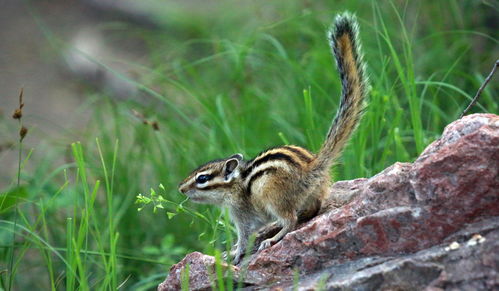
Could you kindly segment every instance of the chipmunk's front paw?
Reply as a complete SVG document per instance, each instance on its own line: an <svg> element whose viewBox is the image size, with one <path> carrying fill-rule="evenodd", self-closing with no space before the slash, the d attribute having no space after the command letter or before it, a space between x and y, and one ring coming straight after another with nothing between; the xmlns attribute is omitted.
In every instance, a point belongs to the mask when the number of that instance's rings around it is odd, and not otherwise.
<svg viewBox="0 0 499 291"><path fill-rule="evenodd" d="M228 253L230 252L225 251L223 252L222 253L222 257L224 261L228 261L232 256L232 252Z"/></svg>
<svg viewBox="0 0 499 291"><path fill-rule="evenodd" d="M241 261L244 255L244 253L241 248L237 248L236 250L231 252L231 257L233 257L232 264L235 265L239 264Z"/></svg>
<svg viewBox="0 0 499 291"><path fill-rule="evenodd" d="M233 261L232 262L233 265L236 265L240 263L243 256L243 255L241 252L240 254L236 254L234 257Z"/></svg>
<svg viewBox="0 0 499 291"><path fill-rule="evenodd" d="M270 238L272 239L267 239L263 241L262 242L259 247L258 250L259 251L263 250L271 246L276 243L275 242L274 239Z"/></svg>

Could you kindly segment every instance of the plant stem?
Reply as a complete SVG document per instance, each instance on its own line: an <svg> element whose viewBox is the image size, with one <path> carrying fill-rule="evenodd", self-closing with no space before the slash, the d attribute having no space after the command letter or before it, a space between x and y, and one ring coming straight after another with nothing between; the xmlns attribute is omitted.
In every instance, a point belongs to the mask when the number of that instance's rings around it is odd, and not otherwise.
<svg viewBox="0 0 499 291"><path fill-rule="evenodd" d="M478 90L474 98L473 98L471 102L465 109L462 113L459 118L462 118L466 113L478 100L482 92L491 79L499 65L499 59L495 62L494 66L491 71Z"/></svg>
<svg viewBox="0 0 499 291"><path fill-rule="evenodd" d="M13 267L15 248L15 244L17 224L18 211L17 200L15 203L14 221L12 237L12 247L9 264L9 278L8 291L11 291L14 277L14 272ZM17 189L19 189L20 185L21 164L22 152L22 148L23 144L22 142L23 138L21 137L20 136L19 143L18 159L17 180ZM22 128L22 122L20 118L19 121L19 128Z"/></svg>

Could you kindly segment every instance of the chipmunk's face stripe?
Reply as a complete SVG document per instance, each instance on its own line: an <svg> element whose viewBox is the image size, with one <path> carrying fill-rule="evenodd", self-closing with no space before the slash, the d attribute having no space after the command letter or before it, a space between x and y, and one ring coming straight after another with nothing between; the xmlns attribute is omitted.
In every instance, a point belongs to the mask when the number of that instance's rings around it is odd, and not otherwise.
<svg viewBox="0 0 499 291"><path fill-rule="evenodd" d="M269 161L279 160L287 162L287 163L293 165L291 166L299 167L299 165L291 156L287 154L282 152L278 152L274 153L270 152L272 153L265 153L261 156L256 158L250 165L247 169L242 172L242 178L244 179L256 168L260 165Z"/></svg>
<svg viewBox="0 0 499 291"><path fill-rule="evenodd" d="M210 185L209 185L205 187L200 189L200 190L205 191L214 190L212 189L228 188L232 187L232 183L225 183L221 182L223 183L217 183Z"/></svg>
<svg viewBox="0 0 499 291"><path fill-rule="evenodd" d="M248 192L251 196L251 189L252 185L256 180L264 175L271 173L275 173L277 171L277 167L269 167L258 171L250 177L248 182L247 185L247 194Z"/></svg>
<svg viewBox="0 0 499 291"><path fill-rule="evenodd" d="M183 180L180 184L181 185L188 183L192 183L192 180L200 175L205 174L209 174L213 176L216 176L220 171L222 165L223 159L217 159L219 160L214 160L200 166L191 172L188 177Z"/></svg>

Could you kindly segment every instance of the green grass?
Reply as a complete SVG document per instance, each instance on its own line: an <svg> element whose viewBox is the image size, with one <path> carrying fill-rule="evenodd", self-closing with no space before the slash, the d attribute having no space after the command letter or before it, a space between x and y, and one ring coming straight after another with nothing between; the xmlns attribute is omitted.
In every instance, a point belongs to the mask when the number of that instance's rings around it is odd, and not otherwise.
<svg viewBox="0 0 499 291"><path fill-rule="evenodd" d="M196 166L206 161L239 152L250 158L266 148L288 142L315 150L319 148L338 104L340 84L325 36L326 31L336 13L346 10L354 11L359 17L364 51L372 86L368 109L359 128L334 171L335 180L372 176L395 162L412 162L429 143L437 138L447 124L456 119L469 102L497 58L499 46L492 27L487 27L486 15L494 16L499 11L488 2L468 1L337 1L219 1L215 6L197 11L175 6L161 14L165 23L163 29L150 31L129 25L110 26L108 33L117 38L140 37L147 46L148 67L129 63L130 68L145 72L135 81L145 97L126 101L116 101L102 93L89 91L86 107L93 110L92 120L82 138L69 146L50 141L33 149L30 169L21 171L20 187L16 186L14 173L12 186L4 189L0 198L0 289L6 289L11 279L15 290L34 288L65 290L151 290L163 280L170 266L191 251L197 250L220 257L235 238L225 210L189 203L176 189L177 184ZM473 111L498 113L497 82L492 81ZM231 275L225 280L220 265L215 274L218 289L233 290ZM140 213L135 202L139 193L149 200L152 190L156 196ZM158 132L132 114L132 108L159 124ZM13 121L2 119L0 131L7 132L15 125ZM8 272L9 254L13 254L14 275ZM51 42L68 44L58 36L50 34ZM43 16L36 16L43 31L51 31L43 23ZM183 274L182 289L190 285ZM19 214L14 231L15 210ZM17 240L12 241L13 230Z"/></svg>

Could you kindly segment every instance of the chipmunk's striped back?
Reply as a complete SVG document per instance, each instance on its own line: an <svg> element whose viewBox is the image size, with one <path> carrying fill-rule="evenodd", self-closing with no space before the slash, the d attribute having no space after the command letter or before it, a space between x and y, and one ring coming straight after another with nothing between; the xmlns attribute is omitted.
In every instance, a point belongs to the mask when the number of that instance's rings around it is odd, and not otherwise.
<svg viewBox="0 0 499 291"><path fill-rule="evenodd" d="M290 145L278 147L269 149L261 153L255 158L246 163L246 167L242 172L241 177L244 181L247 193L251 195L251 187L255 181L267 174L275 173L280 169L288 172L303 171L301 172L307 171L310 167L310 163L315 160L314 155L307 150L301 147Z"/></svg>
<svg viewBox="0 0 499 291"><path fill-rule="evenodd" d="M275 236L262 242L260 249L265 248L280 240L283 236L294 228L299 218L309 218L315 215L329 192L331 180L329 173L331 167L341 152L360 121L369 87L358 39L358 26L354 16L345 13L336 17L329 36L342 84L342 91L339 108L329 130L325 142L316 156L304 148L290 145L272 148L261 153L251 160L245 161L240 153L224 159L212 161L194 170L179 186L179 190L194 201L228 206L238 232L237 248L234 254L237 263L246 247L250 234L269 221L277 221L283 228Z"/></svg>

